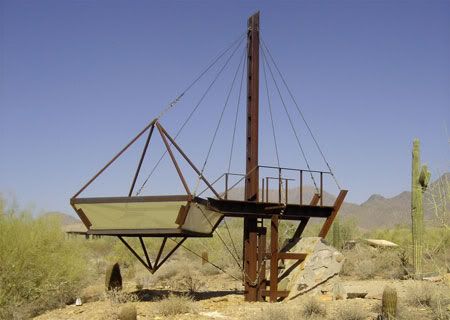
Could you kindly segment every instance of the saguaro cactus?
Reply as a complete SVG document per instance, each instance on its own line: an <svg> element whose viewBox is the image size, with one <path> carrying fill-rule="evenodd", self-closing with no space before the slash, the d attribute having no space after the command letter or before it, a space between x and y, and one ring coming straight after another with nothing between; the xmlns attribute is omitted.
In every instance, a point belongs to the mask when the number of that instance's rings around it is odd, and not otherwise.
<svg viewBox="0 0 450 320"><path fill-rule="evenodd" d="M413 256L414 270L415 276L421 278L423 271L422 265L423 251L423 239L424 227L423 204L423 193L426 189L430 178L430 174L426 165L421 165L420 158L420 143L418 139L415 139L413 143L412 162L412 183L411 206L412 228Z"/></svg>
<svg viewBox="0 0 450 320"><path fill-rule="evenodd" d="M382 299L382 314L381 319L386 320L391 320L395 319L397 310L397 293L395 289L388 286L386 286L383 292Z"/></svg>
<svg viewBox="0 0 450 320"><path fill-rule="evenodd" d="M332 236L333 245L336 249L341 250L342 248L342 242L341 231L340 220L337 216L335 220L333 223L333 231Z"/></svg>

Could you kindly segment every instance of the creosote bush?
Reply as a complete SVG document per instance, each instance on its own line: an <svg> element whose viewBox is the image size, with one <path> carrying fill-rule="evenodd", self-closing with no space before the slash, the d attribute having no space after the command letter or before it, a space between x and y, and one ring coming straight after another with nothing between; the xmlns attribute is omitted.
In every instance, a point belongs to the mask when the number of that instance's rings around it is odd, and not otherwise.
<svg viewBox="0 0 450 320"><path fill-rule="evenodd" d="M0 319L13 319L28 318L48 309L58 307L72 301L81 289L84 283L86 265L83 253L83 247L80 242L74 239L68 240L60 229L59 220L52 218L41 218L33 219L30 214L11 209L8 213L0 212Z"/></svg>

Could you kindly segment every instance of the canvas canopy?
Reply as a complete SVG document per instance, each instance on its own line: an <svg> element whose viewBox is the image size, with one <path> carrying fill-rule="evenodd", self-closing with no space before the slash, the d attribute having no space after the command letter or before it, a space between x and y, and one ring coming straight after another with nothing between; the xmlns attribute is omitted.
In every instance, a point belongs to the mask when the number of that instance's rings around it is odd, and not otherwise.
<svg viewBox="0 0 450 320"><path fill-rule="evenodd" d="M72 204L81 217L88 221L89 229L100 235L102 230L128 230L135 233L138 230L145 230L154 234L157 232L163 234L166 232L170 233L175 229L194 233L211 234L222 218L222 214L212 210L207 207L204 201L198 198L191 200L184 196L154 196L152 197L119 197L97 198L82 198L74 199Z"/></svg>

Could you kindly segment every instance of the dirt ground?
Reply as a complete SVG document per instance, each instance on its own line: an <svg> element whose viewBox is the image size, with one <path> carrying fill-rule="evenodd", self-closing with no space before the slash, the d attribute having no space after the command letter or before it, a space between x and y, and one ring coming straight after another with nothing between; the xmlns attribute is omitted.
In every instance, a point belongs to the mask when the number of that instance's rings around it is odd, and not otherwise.
<svg viewBox="0 0 450 320"><path fill-rule="evenodd" d="M123 292L136 293L139 298L138 302L128 302L135 305L137 309L138 319L262 319L261 314L266 310L273 308L285 307L291 317L295 315L294 319L302 319L302 304L309 296L314 295L322 302L326 309L327 319L337 319L339 310L355 307L364 312L366 319L376 319L380 309L382 293L385 286L388 285L397 289L400 308L403 314L403 319L413 319L420 316L421 319L436 319L429 308L408 306L406 302L409 293L418 282L411 280L354 280L342 278L337 278L294 300L272 304L265 302L250 303L244 301L240 285L237 281L232 281L224 275L207 276L206 282L209 286L195 294L194 311L174 316L165 317L155 312L155 308L159 301L173 291L169 288L153 288L136 291L135 285L131 283L126 283ZM81 306L69 305L63 308L50 311L35 318L39 320L54 320L59 319L82 320L96 320L117 319L117 315L123 303L114 302L103 293L103 287L100 283L94 286L85 289L82 298L84 302ZM337 300L333 299L332 290L336 283L340 283L347 293L356 293L367 292L366 298L345 299ZM447 288L443 283L435 285Z"/></svg>

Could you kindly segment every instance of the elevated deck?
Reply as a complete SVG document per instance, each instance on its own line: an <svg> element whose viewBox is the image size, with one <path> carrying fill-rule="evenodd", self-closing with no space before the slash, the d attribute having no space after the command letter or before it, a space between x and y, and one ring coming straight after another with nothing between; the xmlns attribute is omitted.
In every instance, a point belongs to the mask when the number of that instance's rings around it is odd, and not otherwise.
<svg viewBox="0 0 450 320"><path fill-rule="evenodd" d="M74 198L70 202L82 220L88 230L86 234L95 235L136 237L179 237L183 238L198 237L212 237L213 232L223 218L222 214L216 210L208 209L207 200L187 195L164 195L160 196L122 197L106 197Z"/></svg>
<svg viewBox="0 0 450 320"><path fill-rule="evenodd" d="M221 200L210 198L208 198L208 207L213 210L219 211L227 217L253 217L269 219L274 215L278 215L279 219L288 220L301 220L301 218L328 218L332 213L334 206L328 206L305 205L293 204L283 204L275 202L255 202L235 200Z"/></svg>

